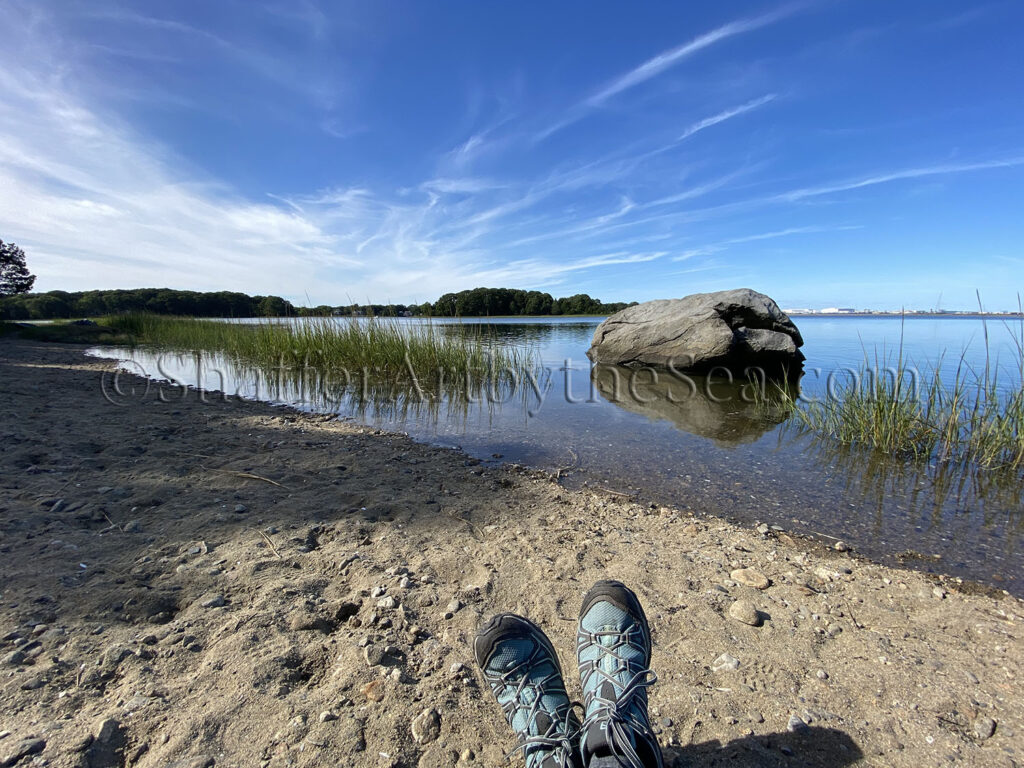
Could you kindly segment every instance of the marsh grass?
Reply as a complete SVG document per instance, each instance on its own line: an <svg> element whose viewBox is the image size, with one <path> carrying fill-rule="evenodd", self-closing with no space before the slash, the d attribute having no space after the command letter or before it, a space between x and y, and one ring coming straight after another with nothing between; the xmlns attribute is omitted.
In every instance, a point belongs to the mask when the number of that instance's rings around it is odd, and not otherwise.
<svg viewBox="0 0 1024 768"><path fill-rule="evenodd" d="M105 318L102 323L129 337L133 344L179 352L218 354L239 368L262 371L265 377L286 382L290 388L307 387L350 392L357 388L369 399L380 399L386 391L424 399L438 396L472 398L485 387L500 388L515 377L525 377L534 362L530 350L495 343L489 337L461 326L436 326L430 323L406 326L390 318L311 318L295 324L266 321L250 324L146 314L129 314Z"/></svg>
<svg viewBox="0 0 1024 768"><path fill-rule="evenodd" d="M997 366L990 360L988 326L984 326L986 361L983 371L969 368L962 354L951 378L943 376L943 358L923 372L904 359L902 341L894 361L875 355L873 362L867 356L857 372L844 378L821 399L804 400L779 387L769 388L773 404L784 403L801 428L845 445L871 448L889 455L946 463L960 463L984 469L1024 470L1024 320L1016 331L1010 328L1015 350L1016 381L1002 387Z"/></svg>

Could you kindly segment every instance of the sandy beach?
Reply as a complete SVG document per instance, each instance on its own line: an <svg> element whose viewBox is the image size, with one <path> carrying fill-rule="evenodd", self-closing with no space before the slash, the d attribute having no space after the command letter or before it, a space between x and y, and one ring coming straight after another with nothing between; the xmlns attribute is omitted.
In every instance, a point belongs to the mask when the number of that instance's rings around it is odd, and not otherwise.
<svg viewBox="0 0 1024 768"><path fill-rule="evenodd" d="M580 696L571 656L579 601L595 579L621 578L640 595L653 628L655 684L649 698L669 766L1024 766L1024 709L1021 705L1024 604L1004 593L883 566L781 531L739 527L721 519L640 503L610 492L566 490L548 473L511 466L486 466L460 453L329 418L121 377L112 398L112 362L84 357L82 348L0 339L0 766L187 768L232 766L499 766L516 743L472 664L471 643L478 624L497 611L517 611L542 624L559 650L571 695Z"/></svg>

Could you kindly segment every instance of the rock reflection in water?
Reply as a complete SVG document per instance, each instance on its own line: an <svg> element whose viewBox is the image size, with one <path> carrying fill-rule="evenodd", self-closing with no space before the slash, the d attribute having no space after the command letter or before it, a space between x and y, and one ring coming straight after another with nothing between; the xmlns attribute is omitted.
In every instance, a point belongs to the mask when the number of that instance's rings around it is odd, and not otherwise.
<svg viewBox="0 0 1024 768"><path fill-rule="evenodd" d="M664 420L683 431L715 441L718 445L731 446L754 442L786 419L788 412L785 408L756 397L758 384L754 382L741 383L722 378L683 375L651 368L636 369L607 365L598 365L593 368L592 377L595 388L604 399L627 411L647 417L653 421Z"/></svg>

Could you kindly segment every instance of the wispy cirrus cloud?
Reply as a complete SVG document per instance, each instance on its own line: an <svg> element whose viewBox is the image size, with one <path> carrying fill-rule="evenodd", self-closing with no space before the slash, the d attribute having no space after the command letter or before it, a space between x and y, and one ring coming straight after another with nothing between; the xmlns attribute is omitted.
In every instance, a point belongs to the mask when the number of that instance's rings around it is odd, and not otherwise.
<svg viewBox="0 0 1024 768"><path fill-rule="evenodd" d="M786 237L794 235L856 229L861 227L850 225L842 226L814 226L794 227L766 232L757 233L718 241L702 247L687 250L672 259L675 261L685 261L697 256L705 256L715 254L723 251L734 245Z"/></svg>
<svg viewBox="0 0 1024 768"><path fill-rule="evenodd" d="M762 15L738 19L724 24L674 48L664 51L628 71L617 76L599 88L592 94L569 110L567 114L535 135L535 140L542 140L578 121L616 96L655 78L682 61L704 50L733 37L765 27L790 16L803 6L791 4Z"/></svg>
<svg viewBox="0 0 1024 768"><path fill-rule="evenodd" d="M691 125L678 137L677 141L682 141L704 130L756 109L769 103L777 98L777 94L768 94L759 98L751 100L743 104L723 111L698 121Z"/></svg>
<svg viewBox="0 0 1024 768"><path fill-rule="evenodd" d="M841 182L801 188L784 193L778 196L781 199L793 201L889 183L895 181L964 173L983 170L1014 167L1024 165L1024 156L1015 156L1001 159L969 163L938 164L883 173Z"/></svg>
<svg viewBox="0 0 1024 768"><path fill-rule="evenodd" d="M660 53L631 70L617 77L586 99L585 103L591 107L599 106L614 96L654 78L686 58L729 38L767 26L788 16L798 9L796 5L789 5L763 15L736 20L725 24L676 47Z"/></svg>
<svg viewBox="0 0 1024 768"><path fill-rule="evenodd" d="M828 222L865 220L862 199L901 192L897 183L1024 166L1019 149L994 159L929 162L958 148L970 158L968 140L915 146L899 156L920 158L917 165L864 172L863 153L828 155L828 162L805 163L803 140L856 141L803 129L811 105L789 109L813 91L793 79L794 66L774 77L764 53L748 53L763 37L751 35L727 69L745 76L685 99L639 100L630 115L607 110L616 132L574 131L570 141L538 146L532 130L552 115L532 96L537 89L527 73L502 100L482 85L464 110L465 82L456 83L446 111L409 120L418 72L401 72L402 89L374 95L376 101L334 113L335 93L320 101L317 89L331 77L302 79L321 63L307 51L334 37L347 19L312 5L253 13L252 24L235 31L221 17L181 13L169 5L155 18L140 16L115 0L96 0L86 35L68 44L51 0L0 6L0 26L13 30L0 51L0 234L27 247L42 290L151 285L273 293L320 303L432 300L444 292L488 284L633 299L689 290L749 274L749 264L783 239L798 254L801 236L847 229ZM798 5L729 23L656 55L606 81L558 80L562 103L571 104L553 130L568 127L704 52L791 15ZM231 101L229 112L256 94L246 114L214 114L174 98ZM269 104L282 104L293 131L255 120ZM151 94L151 102L129 104L113 92L120 88ZM100 82L116 68L133 58L130 77ZM733 137L770 116L774 130ZM219 87L204 88L207 64L224 78ZM285 28L304 46L281 46L278 33ZM340 45L334 77L347 71ZM703 142L725 123L720 142ZM369 90L368 80L343 86ZM248 50L249 36L266 44Z"/></svg>

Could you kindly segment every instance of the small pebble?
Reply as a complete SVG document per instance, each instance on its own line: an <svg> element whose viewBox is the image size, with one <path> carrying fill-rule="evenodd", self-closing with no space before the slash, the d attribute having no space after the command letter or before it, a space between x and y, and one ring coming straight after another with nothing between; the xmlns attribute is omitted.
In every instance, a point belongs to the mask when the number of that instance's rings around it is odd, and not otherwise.
<svg viewBox="0 0 1024 768"><path fill-rule="evenodd" d="M994 735L997 725L995 720L986 716L978 716L973 723L973 729L976 736L979 740L985 740Z"/></svg>
<svg viewBox="0 0 1024 768"><path fill-rule="evenodd" d="M740 584L760 590L766 589L771 585L769 580L763 573L751 568L744 568L731 571L730 578L734 581Z"/></svg>
<svg viewBox="0 0 1024 768"><path fill-rule="evenodd" d="M383 662L385 655L385 651L383 647L373 644L369 644L364 649L364 658L369 666L378 666Z"/></svg>
<svg viewBox="0 0 1024 768"><path fill-rule="evenodd" d="M433 742L440 736L441 722L439 713L433 708L424 709L421 714L414 718L411 724L411 731L414 739L417 744L424 745Z"/></svg>
<svg viewBox="0 0 1024 768"><path fill-rule="evenodd" d="M758 626L762 623L761 615L750 601L744 600L737 600L729 609L729 615L734 619L742 623L752 626Z"/></svg>
<svg viewBox="0 0 1024 768"><path fill-rule="evenodd" d="M324 723L334 721L339 717L332 712L328 711L320 712L319 719L319 723Z"/></svg>
<svg viewBox="0 0 1024 768"><path fill-rule="evenodd" d="M715 672L732 671L737 669L740 665L739 660L727 653L723 653L712 662L712 670Z"/></svg>

